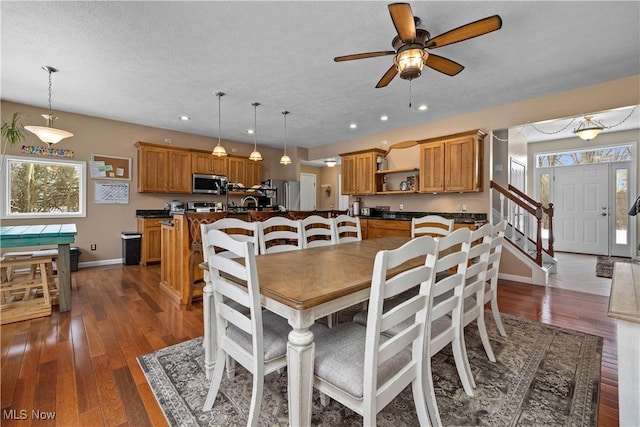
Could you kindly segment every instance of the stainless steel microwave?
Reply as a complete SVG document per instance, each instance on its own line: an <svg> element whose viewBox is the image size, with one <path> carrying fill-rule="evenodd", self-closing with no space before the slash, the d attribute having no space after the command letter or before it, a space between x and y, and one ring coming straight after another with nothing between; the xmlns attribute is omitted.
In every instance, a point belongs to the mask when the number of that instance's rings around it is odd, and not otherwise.
<svg viewBox="0 0 640 427"><path fill-rule="evenodd" d="M226 176L202 174L192 174L192 193L200 193L216 195L225 195L227 192L227 186L228 180Z"/></svg>

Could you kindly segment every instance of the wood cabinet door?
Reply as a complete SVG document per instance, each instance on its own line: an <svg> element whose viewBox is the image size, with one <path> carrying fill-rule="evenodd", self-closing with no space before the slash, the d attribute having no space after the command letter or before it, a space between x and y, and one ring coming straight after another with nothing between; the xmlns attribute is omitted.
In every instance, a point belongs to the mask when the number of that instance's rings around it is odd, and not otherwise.
<svg viewBox="0 0 640 427"><path fill-rule="evenodd" d="M161 249L161 226L156 221L155 224L151 224L145 228L143 239L147 240L145 245L147 251L146 256L146 262L157 262L161 261L162 252Z"/></svg>
<svg viewBox="0 0 640 427"><path fill-rule="evenodd" d="M221 157L215 156L208 152L191 152L191 161L192 173L222 175L227 176L227 161L226 157Z"/></svg>
<svg viewBox="0 0 640 427"><path fill-rule="evenodd" d="M168 178L167 174L168 164L168 150L161 148L143 146L138 148L138 175L139 173L138 188L138 192L165 192Z"/></svg>
<svg viewBox="0 0 640 427"><path fill-rule="evenodd" d="M245 170L246 160L242 158L228 157L228 183L240 183L245 184L243 181L245 180L246 176Z"/></svg>
<svg viewBox="0 0 640 427"><path fill-rule="evenodd" d="M421 144L420 153L420 192L440 192L445 191L445 142L434 142Z"/></svg>
<svg viewBox="0 0 640 427"><path fill-rule="evenodd" d="M476 138L469 136L451 140L446 142L445 165L445 189L448 191L472 191L476 190L476 178L477 174L476 153Z"/></svg>
<svg viewBox="0 0 640 427"><path fill-rule="evenodd" d="M364 153L356 155L356 180L356 194L364 195L375 194L375 174L376 154L372 152L373 153Z"/></svg>
<svg viewBox="0 0 640 427"><path fill-rule="evenodd" d="M247 160L245 164L245 175L246 177L244 181L245 186L248 188L252 186L261 184L262 173L262 166L261 162L251 161L253 160Z"/></svg>
<svg viewBox="0 0 640 427"><path fill-rule="evenodd" d="M172 193L191 193L192 180L191 171L191 156L188 151L172 150L168 150L169 161L168 164L168 171L169 179L167 183L166 191Z"/></svg>
<svg viewBox="0 0 640 427"><path fill-rule="evenodd" d="M341 169L342 191L342 195L351 195L355 194L356 188L355 182L356 160L356 155L347 155L342 157L341 162L342 164Z"/></svg>

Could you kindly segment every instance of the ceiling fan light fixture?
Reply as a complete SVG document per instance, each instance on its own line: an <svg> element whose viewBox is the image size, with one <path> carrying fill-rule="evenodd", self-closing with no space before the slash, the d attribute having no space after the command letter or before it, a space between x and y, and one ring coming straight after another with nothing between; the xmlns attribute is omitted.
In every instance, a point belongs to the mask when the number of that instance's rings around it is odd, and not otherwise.
<svg viewBox="0 0 640 427"><path fill-rule="evenodd" d="M218 98L218 144L213 148L212 155L219 157L227 156L227 153L225 149L221 144L221 97L226 94L222 92L215 92L215 94Z"/></svg>
<svg viewBox="0 0 640 427"><path fill-rule="evenodd" d="M428 57L428 53L424 49L418 48L411 48L398 53L395 57L394 62L401 78L407 80L411 80L420 76L425 62Z"/></svg>
<svg viewBox="0 0 640 427"><path fill-rule="evenodd" d="M46 120L46 126L25 126L26 130L34 134L42 141L46 143L50 148L52 144L59 143L62 139L73 136L73 133L64 130L53 128L53 122L58 118L52 114L51 101L52 95L51 97L52 88L51 77L52 73L58 72L59 70L50 66L42 66L43 70L47 71L49 76L48 81L48 113L40 115Z"/></svg>
<svg viewBox="0 0 640 427"><path fill-rule="evenodd" d="M593 116L585 116L585 120L581 122L579 126L574 130L574 134L575 134L582 139L588 141L594 138L598 135L604 130L605 126L599 121L593 120Z"/></svg>
<svg viewBox="0 0 640 427"><path fill-rule="evenodd" d="M254 129L253 133L254 137L254 148L249 157L250 160L255 161L259 161L263 160L261 154L257 149L257 107L261 104L257 102L255 102L251 104L254 108Z"/></svg>

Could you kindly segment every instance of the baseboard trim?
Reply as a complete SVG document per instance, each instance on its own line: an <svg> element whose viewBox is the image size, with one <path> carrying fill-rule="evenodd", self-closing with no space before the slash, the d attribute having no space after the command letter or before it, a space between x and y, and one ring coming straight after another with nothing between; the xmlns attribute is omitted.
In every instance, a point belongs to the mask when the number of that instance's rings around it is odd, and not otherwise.
<svg viewBox="0 0 640 427"><path fill-rule="evenodd" d="M115 258L117 259L112 259L100 260L96 261L82 262L78 263L78 268L84 268L102 266L118 264L122 264L123 260L122 258Z"/></svg>

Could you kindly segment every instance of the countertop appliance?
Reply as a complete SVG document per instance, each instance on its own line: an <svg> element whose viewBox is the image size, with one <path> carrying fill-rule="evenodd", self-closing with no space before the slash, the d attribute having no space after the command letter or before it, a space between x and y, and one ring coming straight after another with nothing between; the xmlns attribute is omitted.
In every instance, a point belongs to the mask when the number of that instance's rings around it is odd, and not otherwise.
<svg viewBox="0 0 640 427"><path fill-rule="evenodd" d="M202 201L188 201L187 204L187 211L204 212L215 212L220 211L224 208L222 202Z"/></svg>
<svg viewBox="0 0 640 427"><path fill-rule="evenodd" d="M225 195L227 192L227 187L228 181L227 176L202 174L192 174L192 193L202 194Z"/></svg>
<svg viewBox="0 0 640 427"><path fill-rule="evenodd" d="M184 210L184 203L178 200L173 200L168 202L165 205L165 209L166 209L172 212L177 211Z"/></svg>

